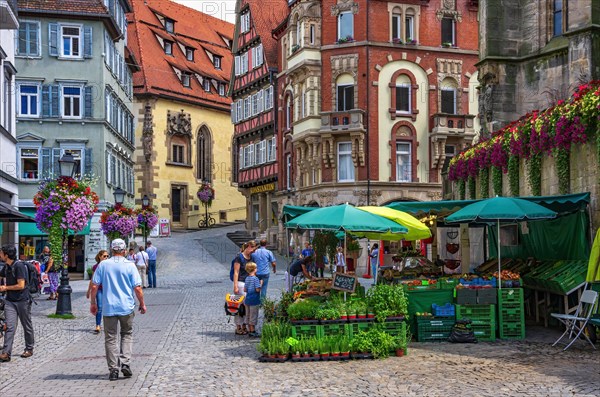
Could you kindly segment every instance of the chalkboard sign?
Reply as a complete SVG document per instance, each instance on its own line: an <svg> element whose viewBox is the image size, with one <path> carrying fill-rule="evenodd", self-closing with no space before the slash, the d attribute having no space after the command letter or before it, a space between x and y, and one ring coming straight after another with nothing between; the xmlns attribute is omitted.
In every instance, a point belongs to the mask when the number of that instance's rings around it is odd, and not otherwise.
<svg viewBox="0 0 600 397"><path fill-rule="evenodd" d="M332 287L330 288L342 291L346 291L352 293L354 292L356 287L357 281L357 277L352 275L345 274L339 273L335 273L334 275Z"/></svg>

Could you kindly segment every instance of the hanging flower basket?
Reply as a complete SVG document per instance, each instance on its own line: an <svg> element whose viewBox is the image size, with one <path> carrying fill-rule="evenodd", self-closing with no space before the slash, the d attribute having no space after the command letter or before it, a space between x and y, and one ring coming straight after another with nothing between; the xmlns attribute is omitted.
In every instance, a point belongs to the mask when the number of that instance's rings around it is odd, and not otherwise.
<svg viewBox="0 0 600 397"><path fill-rule="evenodd" d="M96 193L90 189L94 182L90 177L79 180L69 177L62 176L54 180L46 180L41 183L37 192L33 199L36 210L35 218L38 229L47 233L51 251L51 255L55 264L63 264L62 239L69 231L76 233L84 229L96 210L99 199Z"/></svg>
<svg viewBox="0 0 600 397"><path fill-rule="evenodd" d="M147 230L151 230L157 225L158 221L158 216L155 209L149 206L147 207L143 207L135 210L136 215L137 213L137 222L140 227L142 227L145 225Z"/></svg>
<svg viewBox="0 0 600 397"><path fill-rule="evenodd" d="M135 230L138 223L138 219L137 215L133 209L119 205L112 206L102 213L100 220L101 228L102 232L111 240L118 238L125 238L131 235Z"/></svg>
<svg viewBox="0 0 600 397"><path fill-rule="evenodd" d="M205 206L210 207L212 203L212 202L215 198L215 191L211 184L207 182L204 182L200 187L197 193L197 196L199 199Z"/></svg>

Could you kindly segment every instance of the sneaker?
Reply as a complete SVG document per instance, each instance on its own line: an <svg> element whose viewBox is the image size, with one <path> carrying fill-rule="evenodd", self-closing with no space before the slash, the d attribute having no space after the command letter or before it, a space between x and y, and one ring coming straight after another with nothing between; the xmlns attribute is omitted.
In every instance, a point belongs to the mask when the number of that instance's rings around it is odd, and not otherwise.
<svg viewBox="0 0 600 397"><path fill-rule="evenodd" d="M31 350L25 350L21 355L20 357L24 358L28 358L32 356L33 355L33 351Z"/></svg>
<svg viewBox="0 0 600 397"><path fill-rule="evenodd" d="M132 377L132 372L129 366L130 365L122 365L121 367L121 371L124 377L127 378Z"/></svg>
<svg viewBox="0 0 600 397"><path fill-rule="evenodd" d="M7 354L7 353L4 353L0 354L0 362L9 362L11 359L10 355Z"/></svg>
<svg viewBox="0 0 600 397"><path fill-rule="evenodd" d="M251 332L247 334L249 335L247 336L252 337L260 337L260 334L257 332Z"/></svg>
<svg viewBox="0 0 600 397"><path fill-rule="evenodd" d="M118 380L119 375L119 371L116 369L114 369L110 371L109 378L110 381L114 381Z"/></svg>

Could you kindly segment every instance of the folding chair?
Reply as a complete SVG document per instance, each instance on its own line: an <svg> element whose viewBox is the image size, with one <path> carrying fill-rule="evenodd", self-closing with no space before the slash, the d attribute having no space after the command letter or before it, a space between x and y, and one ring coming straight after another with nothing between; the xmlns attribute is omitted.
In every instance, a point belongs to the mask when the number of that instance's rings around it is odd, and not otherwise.
<svg viewBox="0 0 600 397"><path fill-rule="evenodd" d="M568 334L571 341L563 350L567 350L582 334L595 350L596 348L593 343L583 331L585 330L587 324L595 310L598 298L598 292L591 290L585 290L582 295L578 306L574 315L555 313L551 313L551 316L559 320L566 326L566 330L564 332L552 346L557 344Z"/></svg>

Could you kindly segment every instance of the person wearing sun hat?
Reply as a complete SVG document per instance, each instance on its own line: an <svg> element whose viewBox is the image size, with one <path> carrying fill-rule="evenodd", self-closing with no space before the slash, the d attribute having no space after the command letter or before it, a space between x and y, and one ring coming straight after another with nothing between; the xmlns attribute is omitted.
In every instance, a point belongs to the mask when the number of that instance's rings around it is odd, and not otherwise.
<svg viewBox="0 0 600 397"><path fill-rule="evenodd" d="M141 314L147 313L142 288L142 280L134 263L125 258L126 244L123 239L116 239L111 242L112 257L102 261L93 275L92 283L90 311L94 316L98 310L96 299L96 293L100 285L103 289L102 301L105 339L105 347L107 363L109 368L109 380L113 381L119 378L119 368L125 377L132 377L132 372L130 367L133 347L133 321L135 314L135 304L134 293L139 302L139 310ZM119 332L121 337L119 343Z"/></svg>

